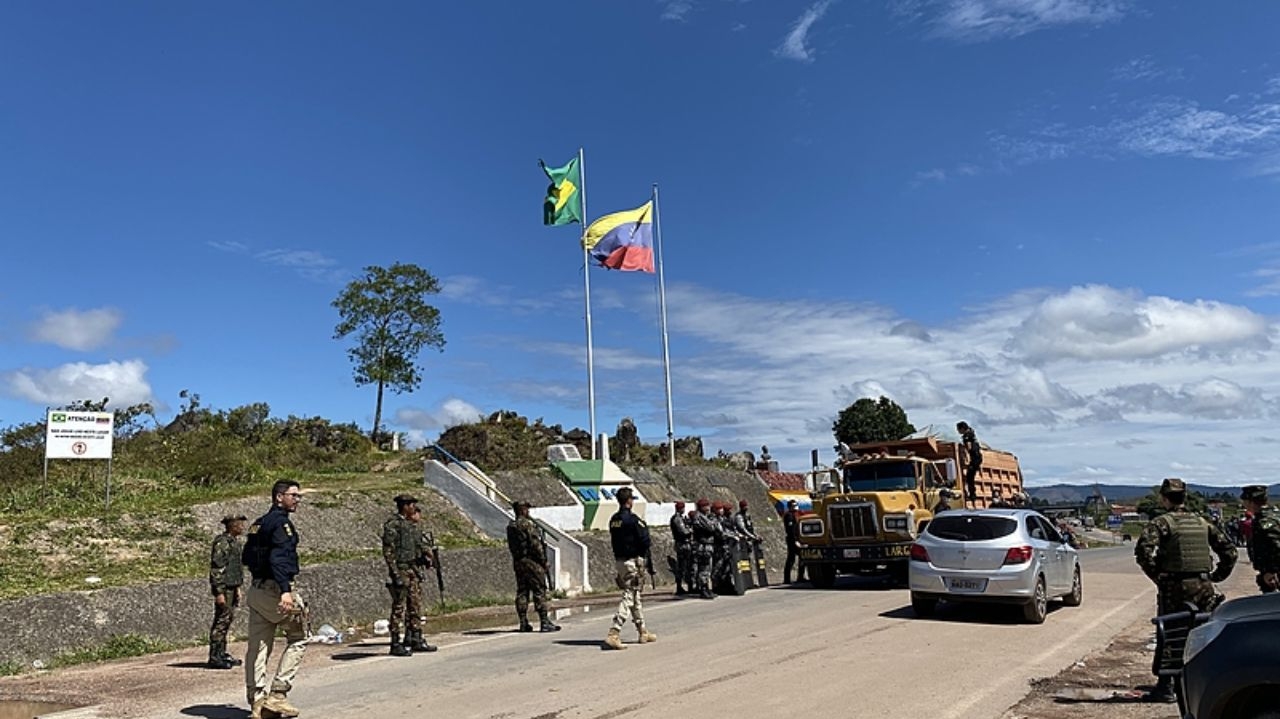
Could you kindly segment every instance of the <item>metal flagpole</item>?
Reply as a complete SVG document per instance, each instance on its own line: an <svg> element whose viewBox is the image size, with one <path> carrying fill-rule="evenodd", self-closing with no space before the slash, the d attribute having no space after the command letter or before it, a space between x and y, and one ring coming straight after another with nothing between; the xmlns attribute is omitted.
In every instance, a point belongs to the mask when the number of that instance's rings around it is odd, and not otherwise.
<svg viewBox="0 0 1280 719"><path fill-rule="evenodd" d="M670 467L675 465L672 396L671 383L665 290L658 196L658 186L655 182L652 188L653 216L659 293L660 323L662 343L664 378L665 383L668 449Z"/></svg>
<svg viewBox="0 0 1280 719"><path fill-rule="evenodd" d="M589 407L589 429L591 436L591 458L596 460L597 454L596 444L597 440L596 427L593 345L590 297L590 258L588 250L585 245L586 233L588 225L587 214L584 151L580 146L578 154L582 216L581 223L582 230L580 243L583 254L586 340L587 346L588 399Z"/></svg>

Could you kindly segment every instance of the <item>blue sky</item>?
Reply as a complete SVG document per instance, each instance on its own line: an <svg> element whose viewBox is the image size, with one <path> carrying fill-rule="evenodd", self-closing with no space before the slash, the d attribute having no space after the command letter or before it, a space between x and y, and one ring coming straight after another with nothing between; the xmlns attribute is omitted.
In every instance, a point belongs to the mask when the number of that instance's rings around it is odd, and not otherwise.
<svg viewBox="0 0 1280 719"><path fill-rule="evenodd" d="M1172 474L1212 485L1272 480L1280 401L1276 316L1280 282L1280 6L1270 3L1176 3L1147 0L588 0L548 3L5 3L0 12L0 425L38 419L46 406L86 397L155 402L170 416L185 388L219 409L265 400L276 412L372 423L374 391L355 387L329 302L363 266L414 261L440 278L445 351L423 353L426 381L416 393L388 396L387 425L429 442L447 425L502 408L567 426L587 426L581 256L574 229L540 226L541 158L558 165L585 146L589 216L639 206L660 182L677 436L702 435L708 454L769 446L786 468L802 468L812 447L829 459L833 416L860 395L886 393L904 405L917 425L968 419L984 441L1019 454L1030 482L1152 482ZM666 434L654 276L593 270L598 429L633 416L647 442Z"/></svg>

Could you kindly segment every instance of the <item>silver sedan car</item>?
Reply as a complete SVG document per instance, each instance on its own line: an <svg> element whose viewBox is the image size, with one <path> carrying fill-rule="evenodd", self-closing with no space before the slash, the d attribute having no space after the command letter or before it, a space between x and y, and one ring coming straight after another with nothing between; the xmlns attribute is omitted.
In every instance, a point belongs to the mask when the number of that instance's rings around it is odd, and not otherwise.
<svg viewBox="0 0 1280 719"><path fill-rule="evenodd" d="M1021 605L1026 621L1041 624L1045 619L1050 598L1060 597L1066 606L1078 606L1082 600L1082 584L1078 553L1048 520L1038 512L1026 509L947 510L934 518L912 546L909 565L909 584L913 609L918 616L931 616L940 600L951 602L995 602Z"/></svg>

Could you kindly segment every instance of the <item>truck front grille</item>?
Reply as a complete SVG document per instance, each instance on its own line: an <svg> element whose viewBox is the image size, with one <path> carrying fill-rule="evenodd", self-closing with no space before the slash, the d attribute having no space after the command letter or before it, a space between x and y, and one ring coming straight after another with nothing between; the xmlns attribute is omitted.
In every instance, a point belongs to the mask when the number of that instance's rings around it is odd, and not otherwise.
<svg viewBox="0 0 1280 719"><path fill-rule="evenodd" d="M874 537L877 532L875 512L871 504L859 504L855 505L844 505L832 507L829 511L832 538L836 540Z"/></svg>

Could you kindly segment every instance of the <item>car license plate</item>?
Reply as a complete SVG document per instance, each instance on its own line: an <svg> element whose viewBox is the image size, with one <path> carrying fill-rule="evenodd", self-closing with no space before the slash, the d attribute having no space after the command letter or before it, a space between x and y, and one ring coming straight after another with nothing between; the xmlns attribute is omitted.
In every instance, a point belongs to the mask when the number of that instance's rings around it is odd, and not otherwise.
<svg viewBox="0 0 1280 719"><path fill-rule="evenodd" d="M947 580L947 586L950 591L957 592L972 592L979 593L985 591L987 583L987 579L965 578L949 577Z"/></svg>
<svg viewBox="0 0 1280 719"><path fill-rule="evenodd" d="M843 550L843 557L847 559L857 559L861 557L861 550L857 548L847 548Z"/></svg>

